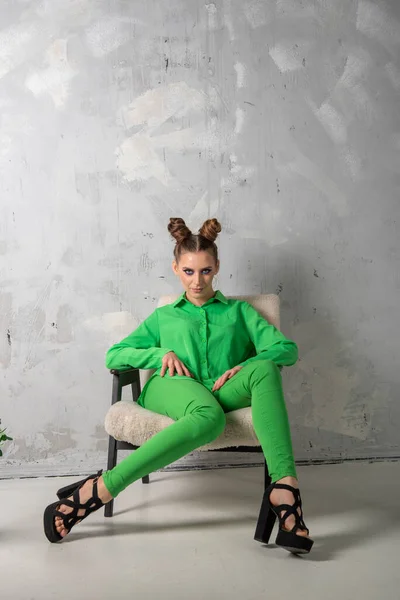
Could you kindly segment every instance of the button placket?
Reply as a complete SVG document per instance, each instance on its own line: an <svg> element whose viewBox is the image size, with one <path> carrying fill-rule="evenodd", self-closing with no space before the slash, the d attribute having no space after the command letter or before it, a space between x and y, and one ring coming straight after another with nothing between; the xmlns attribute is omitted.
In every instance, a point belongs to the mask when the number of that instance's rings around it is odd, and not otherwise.
<svg viewBox="0 0 400 600"><path fill-rule="evenodd" d="M207 364L206 349L206 341L207 343L206 335L207 321L206 317L206 313L204 309L200 309L200 313L202 317L201 324L201 340L202 344L204 344L202 347L202 362L203 368L202 366L203 376L203 377L207 378L208 374L206 366Z"/></svg>

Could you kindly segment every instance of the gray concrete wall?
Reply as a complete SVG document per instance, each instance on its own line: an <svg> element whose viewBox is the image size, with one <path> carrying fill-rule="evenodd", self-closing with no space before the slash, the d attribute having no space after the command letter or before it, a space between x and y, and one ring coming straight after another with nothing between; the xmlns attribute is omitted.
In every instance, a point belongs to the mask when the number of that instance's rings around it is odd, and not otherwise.
<svg viewBox="0 0 400 600"><path fill-rule="evenodd" d="M282 329L300 345L301 361L285 374L285 386L298 460L399 455L399 298L400 8L398 1L338 0L222 0L206 3L195 0L141 1L71 0L9 0L0 3L0 61L0 266L0 415L15 439L0 464L1 473L70 473L103 463L107 444L102 422L109 403L110 377L104 366L104 352L152 311L160 294L180 291L170 268L172 248L166 228L170 216L182 216L195 228L210 216L218 216L224 227L220 240L222 269L217 286L226 294L279 291L282 301Z"/></svg>

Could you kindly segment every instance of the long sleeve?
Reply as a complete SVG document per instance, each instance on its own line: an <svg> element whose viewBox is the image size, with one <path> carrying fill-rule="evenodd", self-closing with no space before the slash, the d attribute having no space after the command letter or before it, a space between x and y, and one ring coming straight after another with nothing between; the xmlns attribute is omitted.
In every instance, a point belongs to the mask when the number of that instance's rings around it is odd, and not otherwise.
<svg viewBox="0 0 400 600"><path fill-rule="evenodd" d="M254 361L263 359L270 360L281 366L289 366L295 364L298 358L298 350L297 346L293 341L286 339L284 335L272 325L271 325L263 318L259 314L251 305L246 303L243 311L243 315L247 330L251 341L254 346L255 355L240 363L240 366L244 366Z"/></svg>
<svg viewBox="0 0 400 600"><path fill-rule="evenodd" d="M160 339L157 309L134 331L120 342L112 346L108 351L106 355L106 367L109 369L121 369L130 367L146 369L157 368L161 367L162 358L170 349L160 347Z"/></svg>

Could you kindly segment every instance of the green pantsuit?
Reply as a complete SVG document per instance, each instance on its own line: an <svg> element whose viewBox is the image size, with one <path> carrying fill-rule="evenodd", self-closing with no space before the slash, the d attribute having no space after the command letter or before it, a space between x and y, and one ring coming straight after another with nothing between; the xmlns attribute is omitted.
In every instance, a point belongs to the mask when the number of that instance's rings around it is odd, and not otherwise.
<svg viewBox="0 0 400 600"><path fill-rule="evenodd" d="M175 461L199 447L216 439L224 430L226 412L251 406L253 425L266 459L273 483L286 476L296 477L287 413L282 390L280 367L293 364L297 359L297 346L261 317L253 307L246 302L225 298L221 292L216 292L215 296L199 308L187 300L184 293L175 303L158 309L131 334L108 351L106 362L108 368L156 368L157 370L143 390L138 402L145 408L170 417L176 422L154 436L113 469L104 473L104 483L114 498L132 482ZM193 378L175 374L171 377L167 371L164 377L160 376L162 356L172 350L192 373ZM225 372L236 366L243 367L216 392L211 391L215 381Z"/></svg>

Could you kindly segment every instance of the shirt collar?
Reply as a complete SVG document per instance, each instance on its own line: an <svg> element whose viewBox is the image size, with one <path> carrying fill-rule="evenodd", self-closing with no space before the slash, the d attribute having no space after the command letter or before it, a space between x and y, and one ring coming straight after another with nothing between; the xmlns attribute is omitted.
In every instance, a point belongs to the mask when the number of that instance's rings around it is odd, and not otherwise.
<svg viewBox="0 0 400 600"><path fill-rule="evenodd" d="M215 294L206 304L211 303L217 301L221 302L225 304L229 304L225 296L218 289ZM172 304L173 307L177 307L181 302L186 301L184 302L189 302L186 297L186 293L185 292L179 296Z"/></svg>

